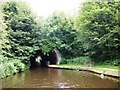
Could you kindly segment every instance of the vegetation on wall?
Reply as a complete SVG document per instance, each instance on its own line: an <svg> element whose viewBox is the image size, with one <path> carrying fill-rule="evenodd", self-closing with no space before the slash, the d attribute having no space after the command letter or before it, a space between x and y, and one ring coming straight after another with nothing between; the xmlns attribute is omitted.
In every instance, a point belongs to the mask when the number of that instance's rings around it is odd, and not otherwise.
<svg viewBox="0 0 120 90"><path fill-rule="evenodd" d="M119 58L120 60L120 50L119 52L120 46L120 22L119 18L120 14L120 7L119 9L120 2L85 2L82 7L79 8L79 12L77 16L78 17L70 17L66 16L63 12L55 12L50 16L46 19L36 17L28 6L27 4L18 2L10 1L12 2L8 2L0 3L1 7L0 8L0 77L4 77L18 72L23 71L29 68L30 64L29 62L31 55L33 55L36 50L42 50L44 54L48 53L52 50L56 48L60 51L63 58L64 58L61 63L64 64L82 64L86 62L99 63L103 63L111 65L119 65L120 63Z"/></svg>

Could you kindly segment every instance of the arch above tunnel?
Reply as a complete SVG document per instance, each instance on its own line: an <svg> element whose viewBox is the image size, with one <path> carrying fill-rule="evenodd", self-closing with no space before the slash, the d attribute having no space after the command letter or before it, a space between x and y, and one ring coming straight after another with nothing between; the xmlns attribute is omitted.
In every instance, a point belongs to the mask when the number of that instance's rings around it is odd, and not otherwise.
<svg viewBox="0 0 120 90"><path fill-rule="evenodd" d="M60 64L61 59L61 55L59 51L57 49L53 49L55 50L50 51L47 55L42 52L42 50L38 50L34 52L36 53L31 57L30 58L30 63L31 67L39 67L40 66L45 67L49 65L56 65ZM37 61L38 57L42 58L39 60L38 59Z"/></svg>
<svg viewBox="0 0 120 90"><path fill-rule="evenodd" d="M56 65L60 64L61 58L60 52L56 49L55 49L49 53L49 58L50 64L58 64Z"/></svg>

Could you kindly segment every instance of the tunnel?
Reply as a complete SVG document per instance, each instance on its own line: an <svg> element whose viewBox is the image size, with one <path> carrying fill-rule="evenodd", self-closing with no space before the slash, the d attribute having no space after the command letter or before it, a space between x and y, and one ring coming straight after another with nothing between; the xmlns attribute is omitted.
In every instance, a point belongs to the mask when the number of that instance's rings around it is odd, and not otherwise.
<svg viewBox="0 0 120 90"><path fill-rule="evenodd" d="M60 52L56 49L55 49L51 51L47 54L45 54L41 51L43 50L39 50L35 51L35 54L30 57L30 68L43 67L48 67L48 65L56 65L60 64L61 58Z"/></svg>

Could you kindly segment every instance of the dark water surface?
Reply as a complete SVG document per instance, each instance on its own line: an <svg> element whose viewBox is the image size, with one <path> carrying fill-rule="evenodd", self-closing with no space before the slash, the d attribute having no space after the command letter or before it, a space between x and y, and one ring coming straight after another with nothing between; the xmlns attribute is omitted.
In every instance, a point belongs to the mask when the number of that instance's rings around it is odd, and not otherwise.
<svg viewBox="0 0 120 90"><path fill-rule="evenodd" d="M91 73L90 73L83 71L67 70L58 69L42 68L36 68L38 69L33 69L29 71L27 71L20 73L16 74L16 75L5 78L2 81L2 87L5 88L118 88L118 81L117 81L110 79L106 78L102 79L98 76Z"/></svg>

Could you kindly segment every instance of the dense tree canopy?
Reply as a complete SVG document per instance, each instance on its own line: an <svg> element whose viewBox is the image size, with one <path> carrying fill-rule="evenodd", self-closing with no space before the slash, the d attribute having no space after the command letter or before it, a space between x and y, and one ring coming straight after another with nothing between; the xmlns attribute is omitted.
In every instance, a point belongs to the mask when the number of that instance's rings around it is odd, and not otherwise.
<svg viewBox="0 0 120 90"><path fill-rule="evenodd" d="M71 17L67 18L64 14L65 13L61 13L55 12L53 15L48 18L46 22L47 22L45 25L47 32L48 30L48 35L47 35L50 40L52 40L52 42L56 45L55 47L59 49L61 52L63 56L64 57L69 58L77 55L75 51L76 50L75 46L76 48L75 44L77 43L76 40L77 36L76 35L76 30L73 29L73 27L74 23L72 18Z"/></svg>
<svg viewBox="0 0 120 90"><path fill-rule="evenodd" d="M89 2L85 3L80 11L80 15L76 18L76 25L75 27L79 32L78 36L79 35L78 39L83 43L83 48L87 50L86 51L87 54L95 59L103 59L101 60L111 59L120 58L119 56L120 42L120 37L119 39L120 34L119 29L120 27L118 26L120 21L118 17L119 15L119 6L120 2Z"/></svg>

